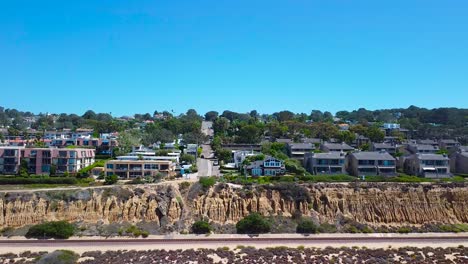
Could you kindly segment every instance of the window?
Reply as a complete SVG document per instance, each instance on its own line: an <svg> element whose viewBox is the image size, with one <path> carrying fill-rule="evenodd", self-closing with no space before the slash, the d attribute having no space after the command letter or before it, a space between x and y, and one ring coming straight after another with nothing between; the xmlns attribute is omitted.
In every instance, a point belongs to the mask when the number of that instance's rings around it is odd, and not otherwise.
<svg viewBox="0 0 468 264"><path fill-rule="evenodd" d="M158 165L156 164L145 164L144 167L145 170L158 170Z"/></svg>
<svg viewBox="0 0 468 264"><path fill-rule="evenodd" d="M447 169L443 168L438 168L437 171L438 173L442 173L443 174L447 173Z"/></svg>
<svg viewBox="0 0 468 264"><path fill-rule="evenodd" d="M392 166L394 165L394 161L390 160L379 160L378 163L378 165L383 166Z"/></svg>
<svg viewBox="0 0 468 264"><path fill-rule="evenodd" d="M359 160L358 163L360 165L375 165L375 161L373 160Z"/></svg>
<svg viewBox="0 0 468 264"><path fill-rule="evenodd" d="M374 168L360 168L359 171L359 173L370 173L374 174L376 173L376 169Z"/></svg>
<svg viewBox="0 0 468 264"><path fill-rule="evenodd" d="M128 165L126 164L116 164L116 169L119 170L126 170L128 169Z"/></svg>
<svg viewBox="0 0 468 264"><path fill-rule="evenodd" d="M12 149L6 149L4 152L4 156L16 156L16 150Z"/></svg>
<svg viewBox="0 0 468 264"><path fill-rule="evenodd" d="M50 165L42 165L41 170L41 171L45 173L50 172Z"/></svg>

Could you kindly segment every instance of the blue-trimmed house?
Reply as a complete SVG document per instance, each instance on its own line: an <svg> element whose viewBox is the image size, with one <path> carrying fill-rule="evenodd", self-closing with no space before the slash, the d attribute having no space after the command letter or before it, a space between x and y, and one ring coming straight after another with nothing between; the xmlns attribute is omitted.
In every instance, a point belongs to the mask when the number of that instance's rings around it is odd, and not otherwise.
<svg viewBox="0 0 468 264"><path fill-rule="evenodd" d="M278 159L271 157L267 157L263 160L255 161L246 166L246 170L249 175L254 176L275 176L284 175L286 171L285 170L284 162Z"/></svg>

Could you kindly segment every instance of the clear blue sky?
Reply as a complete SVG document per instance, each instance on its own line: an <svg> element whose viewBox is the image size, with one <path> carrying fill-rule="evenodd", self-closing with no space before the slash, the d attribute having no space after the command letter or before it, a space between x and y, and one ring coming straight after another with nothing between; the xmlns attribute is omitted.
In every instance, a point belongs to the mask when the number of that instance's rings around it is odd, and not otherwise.
<svg viewBox="0 0 468 264"><path fill-rule="evenodd" d="M120 115L173 109L178 113L192 107L203 113L209 110L230 110L244 112L256 109L260 112L272 112L285 109L309 113L313 109L336 111L361 108L376 109L415 105L429 108L443 106L468 107L468 1L392 0L346 1L323 0L259 1L251 0L221 1L115 1L26 1L0 1L0 106L36 112L81 113L88 109Z"/></svg>

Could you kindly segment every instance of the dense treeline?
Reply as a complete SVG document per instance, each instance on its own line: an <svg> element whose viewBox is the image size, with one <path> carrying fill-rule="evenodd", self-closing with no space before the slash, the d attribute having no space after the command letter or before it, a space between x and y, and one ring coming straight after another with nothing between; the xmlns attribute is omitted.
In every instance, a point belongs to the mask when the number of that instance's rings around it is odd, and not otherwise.
<svg viewBox="0 0 468 264"><path fill-rule="evenodd" d="M136 146L140 144L149 145L156 143L160 143L171 142L182 134L186 143L200 143L206 141L206 136L202 134L200 129L203 118L195 110L190 109L184 114L176 116L167 111L161 112L155 111L153 115L148 113L144 114L136 114L131 118L127 117L117 118L113 117L108 113L96 113L91 110L86 111L83 115L69 114L45 114L41 113L37 116L30 112L21 112L15 109L5 109L0 106L0 127L8 127L8 133L13 136L20 135L28 135L24 132L29 128L35 129L41 131L68 129L74 130L78 128L86 128L93 129L96 137L100 133L119 132L119 149L114 149L120 154L130 151L132 146Z"/></svg>
<svg viewBox="0 0 468 264"><path fill-rule="evenodd" d="M464 142L468 133L468 109L446 108L428 109L411 106L406 109L392 109L371 111L363 108L350 112L346 111L338 111L334 117L330 112L322 112L314 109L310 114L301 113L297 114L289 111L282 111L268 115L260 115L254 110L248 114L225 111L218 116L216 112L208 112L206 116L214 121L213 125L218 141L225 143L258 143L263 136L270 136L274 138L288 137L294 139L305 136L327 140L331 138L336 138L342 141L349 142L353 141L356 133L368 137L373 141L378 141L384 138L379 128L382 123L399 123L401 127L410 130L414 138L450 138L457 137ZM350 132L341 132L335 124L338 123L350 123ZM402 136L400 133L394 136Z"/></svg>
<svg viewBox="0 0 468 264"><path fill-rule="evenodd" d="M205 120L214 121L213 127L218 138L227 143L258 143L264 135L276 138L287 137L296 138L302 136L321 138L325 140L332 138L338 138L344 141L353 140L353 135L340 132L334 124L334 117L351 124L355 128L351 132L379 138L371 129L381 123L396 122L404 128L414 131L413 135L417 138L435 138L458 137L463 141L468 133L468 109L448 108L428 109L411 106L406 109L402 108L378 110L373 111L362 108L352 111L339 111L334 115L326 111L312 110L309 114L303 113L294 113L290 111L282 111L271 114L259 114L255 109L245 114L226 110L220 114L215 111L210 111L205 114ZM80 116L76 114L66 114L50 115L41 113L35 121L29 121L35 115L30 112L22 112L15 109L6 109L0 106L0 126L9 127L10 134L19 133L29 127L39 130L61 129L92 128L97 133L119 131L127 131L131 138L138 138L139 143L150 144L159 141L168 141L181 133L191 143L199 142L204 139L200 132L201 120L204 118L191 108L184 114L175 117L168 111L140 114L136 114L131 118L114 118L108 113L99 113L89 110ZM146 121L145 127L140 125Z"/></svg>

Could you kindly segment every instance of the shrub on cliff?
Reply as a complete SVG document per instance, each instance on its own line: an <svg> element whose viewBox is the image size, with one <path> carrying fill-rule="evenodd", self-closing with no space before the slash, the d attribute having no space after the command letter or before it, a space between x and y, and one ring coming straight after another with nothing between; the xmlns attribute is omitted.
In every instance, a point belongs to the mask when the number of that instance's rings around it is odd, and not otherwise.
<svg viewBox="0 0 468 264"><path fill-rule="evenodd" d="M107 185L112 185L118 182L118 176L114 174L110 175L109 175L105 177L105 179L104 184Z"/></svg>
<svg viewBox="0 0 468 264"><path fill-rule="evenodd" d="M78 259L79 259L79 255L72 251L66 250L57 250L55 251L47 254L41 257L37 263L40 264L72 264L77 263Z"/></svg>
<svg viewBox="0 0 468 264"><path fill-rule="evenodd" d="M201 177L199 178L199 182L205 190L215 185L216 181L216 177Z"/></svg>
<svg viewBox="0 0 468 264"><path fill-rule="evenodd" d="M212 231L212 227L211 226L208 222L201 220L202 221L197 221L193 224L191 228L193 233L196 234L207 234L211 232Z"/></svg>
<svg viewBox="0 0 468 264"><path fill-rule="evenodd" d="M24 235L28 238L46 239L50 238L61 239L66 239L70 237L74 234L75 229L73 225L65 221L56 221L54 222L47 222L30 227L26 235Z"/></svg>
<svg viewBox="0 0 468 264"><path fill-rule="evenodd" d="M318 228L314 223L313 221L306 219L302 219L298 224L296 228L296 233L303 234L314 234L318 232Z"/></svg>
<svg viewBox="0 0 468 264"><path fill-rule="evenodd" d="M266 233L270 232L271 228L271 225L269 221L264 217L258 213L253 213L239 221L236 225L236 230L238 234L257 234Z"/></svg>

